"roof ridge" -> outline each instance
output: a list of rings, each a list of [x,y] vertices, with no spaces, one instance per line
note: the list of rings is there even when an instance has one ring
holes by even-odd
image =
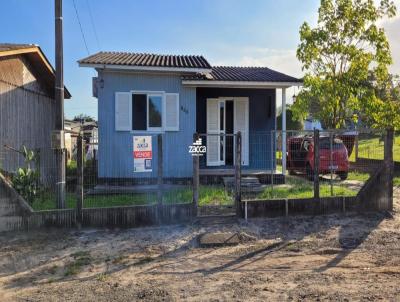
[[[131,55],[137,54],[140,55],[144,55],[163,56],[173,56],[178,57],[176,56],[187,57],[189,56],[194,57],[205,58],[204,55],[200,54],[180,54],[164,53],[144,52],[139,52],[121,51],[107,50],[103,50],[96,53],[90,55],[90,56],[102,53],[122,54]]]

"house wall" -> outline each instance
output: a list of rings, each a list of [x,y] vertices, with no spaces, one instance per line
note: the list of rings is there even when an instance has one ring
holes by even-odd
[[[249,97],[249,165],[242,168],[245,169],[270,169],[274,165],[275,159],[274,152],[275,146],[271,147],[271,140],[272,130],[275,130],[276,117],[276,93],[275,89],[249,89],[227,88],[197,88],[196,96],[197,98],[196,106],[197,110],[197,117],[196,128],[198,133],[206,133],[207,126],[206,111],[207,110],[206,103],[207,98],[230,97]],[[202,157],[200,163],[202,167],[206,167],[206,157]]]
[[[150,135],[149,132],[137,131],[115,131],[115,92],[128,92],[132,90],[164,91],[168,93],[179,93],[180,110],[179,115],[179,131],[169,132],[164,132],[163,147],[164,152],[163,161],[164,177],[184,178],[192,176],[192,158],[188,152],[188,146],[192,143],[192,139],[196,126],[196,88],[182,87],[181,78],[179,74],[159,74],[124,72],[100,71],[99,77],[104,80],[104,88],[98,87],[99,147],[98,160],[99,170],[99,177],[107,179],[120,178],[127,179],[157,177],[157,133],[153,133],[153,172],[133,173],[133,135]]]
[[[43,182],[50,184],[54,181],[56,173],[55,166],[55,157],[51,147],[51,132],[55,126],[55,103],[49,92],[45,89],[41,82],[37,77],[35,71],[26,59],[22,55],[18,55],[0,58],[0,168],[8,172],[12,172],[24,165],[24,160],[22,156],[14,151],[4,148],[5,144],[17,149],[19,149],[24,145],[30,149],[36,149],[40,150],[41,168],[41,174]]]

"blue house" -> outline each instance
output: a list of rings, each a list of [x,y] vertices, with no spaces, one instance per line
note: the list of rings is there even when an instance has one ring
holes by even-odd
[[[100,52],[78,61],[80,66],[95,68],[98,75],[93,82],[94,95],[98,98],[99,146],[98,161],[98,176],[103,179],[127,179],[149,177],[156,177],[158,168],[154,164],[150,172],[134,173],[133,144],[133,136],[152,135],[152,143],[153,159],[157,158],[157,140],[154,134],[163,133],[164,178],[188,178],[192,176],[192,158],[187,147],[193,143],[193,133],[212,134],[206,138],[207,154],[201,158],[201,173],[206,174],[231,172],[234,162],[234,146],[233,137],[220,137],[214,134],[228,134],[242,132],[242,170],[250,172],[255,171],[268,173],[275,168],[274,160],[265,156],[266,152],[271,153],[271,140],[257,138],[258,133],[269,133],[276,128],[276,89],[282,89],[282,108],[285,108],[286,91],[288,87],[301,85],[301,80],[264,67],[239,67],[211,66],[203,56],[186,56],[115,52]]]

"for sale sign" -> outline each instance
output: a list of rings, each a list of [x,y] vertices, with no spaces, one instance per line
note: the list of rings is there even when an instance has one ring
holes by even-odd
[[[134,172],[152,172],[152,136],[133,136],[133,146],[134,168]]]

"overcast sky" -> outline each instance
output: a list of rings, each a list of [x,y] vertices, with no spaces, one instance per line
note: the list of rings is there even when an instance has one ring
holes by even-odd
[[[212,65],[266,66],[294,76],[302,76],[301,68],[295,56],[295,51],[299,41],[299,27],[305,20],[312,25],[316,24],[319,0],[178,0],[75,0],[76,11],[73,0],[64,0],[64,44],[65,84],[74,97],[65,104],[67,118],[83,112],[97,117],[97,102],[91,95],[91,78],[95,75],[92,69],[78,67],[77,60],[101,50],[108,51],[120,51],[147,52],[165,54],[201,54],[207,58]],[[2,2],[0,24],[0,42],[17,43],[32,43],[39,44],[54,66],[54,0],[14,0]],[[394,63],[390,70],[400,75],[400,17],[382,23],[390,40]],[[79,26],[78,15],[86,42],[86,46]],[[294,91],[290,89],[287,94],[289,99]],[[395,0],[396,4],[400,9],[400,0]]]

